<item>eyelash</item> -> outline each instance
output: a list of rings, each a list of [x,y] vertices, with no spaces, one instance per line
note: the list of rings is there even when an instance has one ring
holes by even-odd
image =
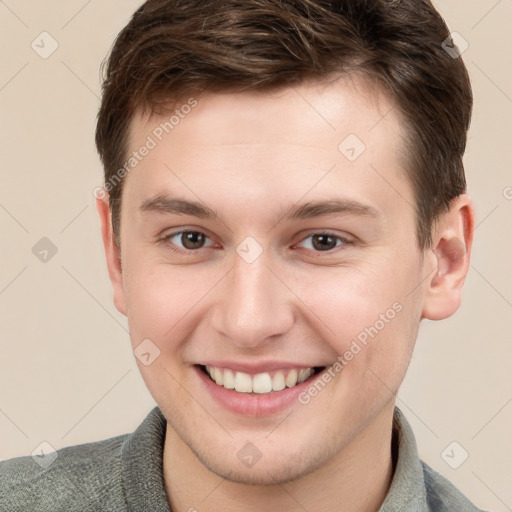
[[[208,240],[212,240],[209,237],[200,231],[190,230],[183,230],[168,234],[159,240],[161,242],[167,246],[172,251],[183,255],[198,252],[210,246],[202,247],[198,249],[180,249],[170,240],[178,235],[182,235],[186,233],[191,233],[204,235]],[[299,244],[306,240],[315,236],[329,236],[341,242],[333,248],[325,251],[316,251],[313,249],[309,249],[320,255],[323,254],[333,254],[340,247],[352,245],[355,243],[351,240],[327,231],[321,231],[312,233],[300,240]]]

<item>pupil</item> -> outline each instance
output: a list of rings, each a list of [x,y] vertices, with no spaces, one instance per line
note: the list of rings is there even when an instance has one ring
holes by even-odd
[[[322,250],[328,250],[333,248],[337,245],[333,236],[327,235],[313,235],[313,245],[315,249]]]
[[[199,248],[203,245],[204,241],[204,236],[202,233],[194,232],[186,232],[182,234],[182,242],[184,247],[188,249],[195,249]]]

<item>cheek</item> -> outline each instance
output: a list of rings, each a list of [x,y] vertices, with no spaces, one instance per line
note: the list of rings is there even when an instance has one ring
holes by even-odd
[[[412,261],[408,268],[403,265],[399,274],[392,265],[381,265],[358,272],[348,269],[322,269],[326,272],[317,272],[314,279],[306,274],[296,279],[297,295],[305,298],[304,302],[314,314],[309,317],[337,354],[343,356],[350,361],[357,359],[366,366],[370,364],[386,364],[393,365],[395,360],[401,366],[408,361],[415,340],[421,312],[421,302],[419,298],[419,289],[413,292],[412,282],[416,282],[420,273],[417,266]]]
[[[138,257],[135,252],[126,259],[124,269],[124,284],[130,333],[133,345],[137,345],[142,340],[148,338],[155,342],[163,353],[175,354],[179,344],[184,342],[197,326],[199,313],[203,312],[208,299],[208,294],[223,275],[213,268],[200,269],[193,265],[172,265],[161,261],[161,259],[144,256]]]
[[[170,272],[169,267],[146,260],[132,258],[126,260],[124,280],[128,317],[132,339],[136,343],[135,338],[149,338],[155,340],[163,340],[166,334],[185,316],[198,292],[197,288],[187,279],[187,274],[180,271]]]

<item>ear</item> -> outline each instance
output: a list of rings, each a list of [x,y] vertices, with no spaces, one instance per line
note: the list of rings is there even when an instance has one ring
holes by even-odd
[[[126,306],[123,281],[120,253],[120,249],[115,242],[112,226],[111,212],[108,200],[108,196],[96,199],[96,207],[100,218],[102,237],[105,251],[108,270],[110,278],[112,283],[114,295],[114,303],[118,311],[126,316]]]
[[[426,283],[422,317],[433,320],[441,320],[454,314],[460,306],[462,289],[469,267],[474,228],[474,210],[471,198],[464,193],[453,200],[448,212],[441,214],[434,228],[432,248],[426,251],[425,261],[428,266],[427,271],[435,267],[435,272]]]

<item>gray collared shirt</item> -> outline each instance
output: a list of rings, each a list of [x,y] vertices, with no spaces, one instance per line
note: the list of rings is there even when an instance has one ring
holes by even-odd
[[[170,512],[163,479],[162,462],[166,425],[166,421],[159,408],[155,406],[135,432],[97,442],[73,446],[58,450],[56,459],[20,457],[0,462],[0,512]],[[394,474],[388,495],[378,512],[481,512],[447,480],[419,460],[413,431],[400,410],[395,408],[393,435],[393,450],[396,461]]]
[[[473,505],[454,485],[445,478],[419,459],[416,442],[412,429],[399,408],[395,407],[393,427],[393,450],[398,454],[394,473],[390,488],[379,512],[482,512],[482,510]]]

